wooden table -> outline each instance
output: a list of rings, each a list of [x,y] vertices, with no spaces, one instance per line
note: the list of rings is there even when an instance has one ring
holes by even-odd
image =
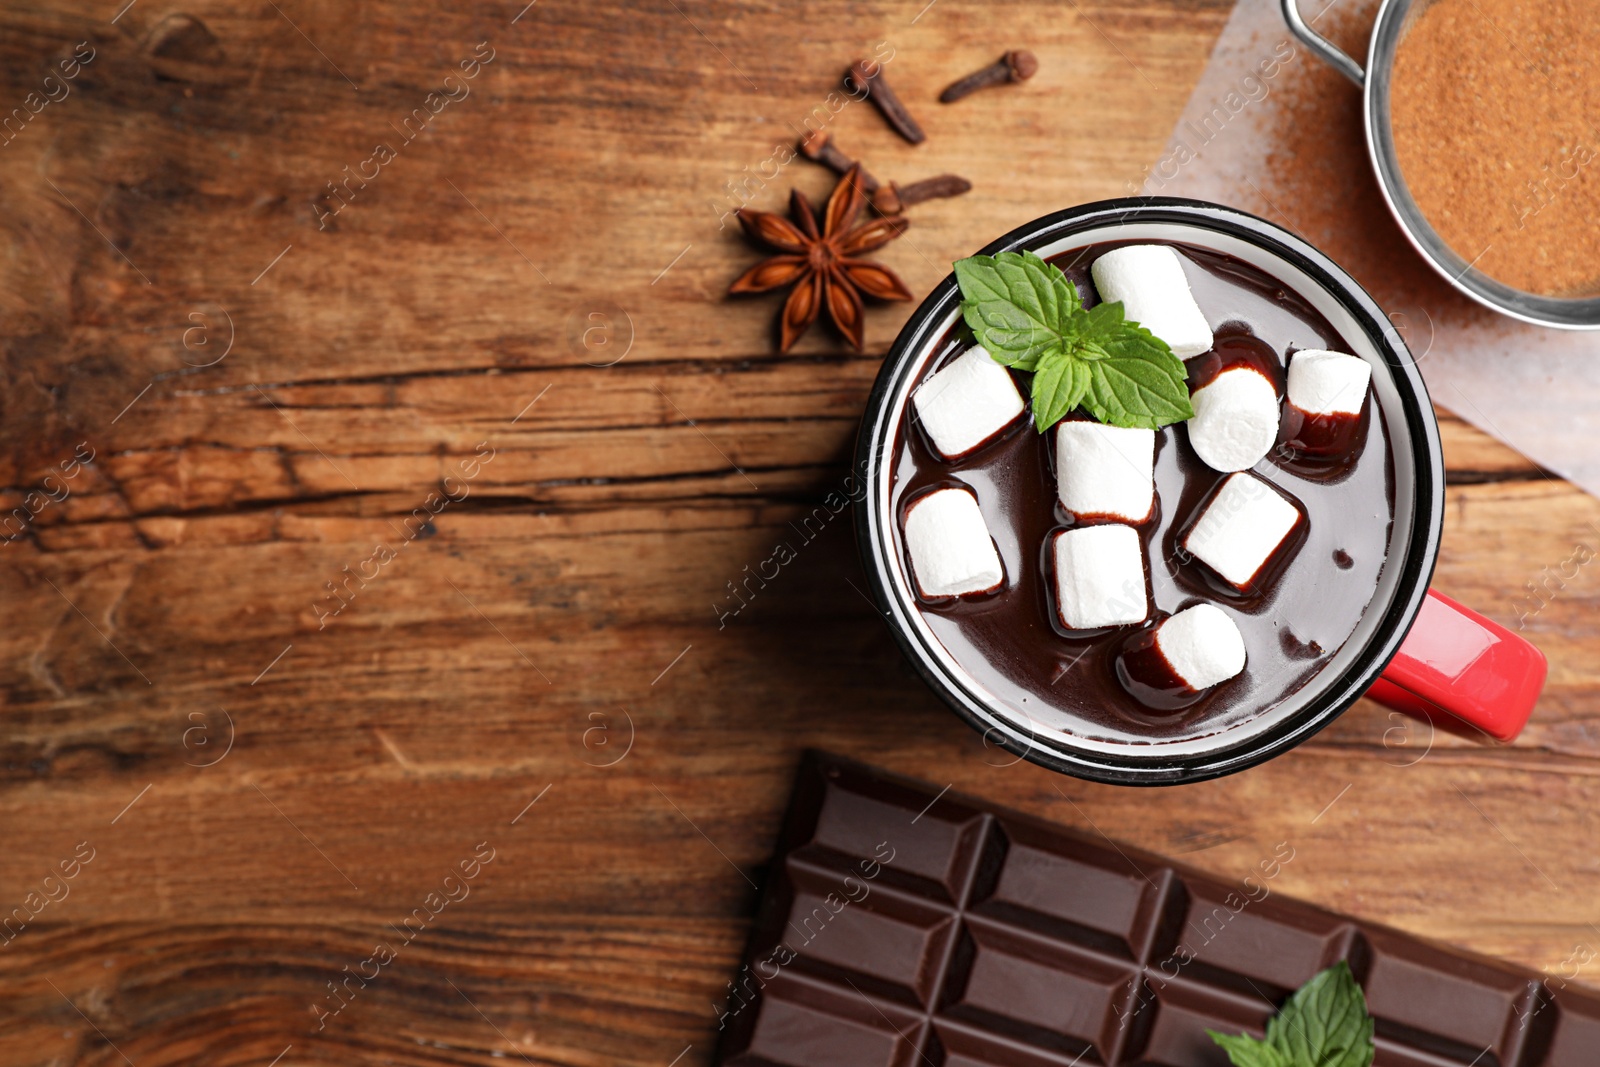
[[[726,284],[758,257],[732,226],[730,187],[775,210],[792,184],[822,196],[831,178],[804,160],[772,166],[851,60],[888,42],[887,75],[926,120],[928,143],[907,147],[863,104],[826,116],[841,145],[886,179],[964,173],[971,195],[916,208],[911,233],[879,255],[920,295],[971,249],[1051,208],[1122,193],[1159,152],[1228,10],[1225,0],[1003,5],[637,3],[323,4],[69,0],[0,14],[4,107],[20,106],[82,41],[95,57],[3,147],[4,501],[29,519],[0,553],[6,627],[0,909],[40,906],[0,949],[0,1060],[8,1064],[531,1063],[704,1064],[800,749],[822,745],[1241,877],[1280,840],[1296,848],[1282,891],[1551,971],[1598,943],[1600,694],[1595,572],[1584,566],[1525,627],[1551,658],[1550,686],[1523,740],[1505,749],[1428,736],[1364,702],[1296,753],[1230,779],[1156,793],[1096,787],[1001,759],[918,684],[862,596],[849,525],[839,520],[723,627],[726,590],[843,477],[862,401],[907,307],[871,310],[863,355],[818,328],[788,358],[773,355],[775,300],[727,301]],[[1600,504],[1444,413],[1450,509],[1437,587],[1513,626],[1518,597],[1600,536]],[[1036,79],[946,108],[930,102],[944,82],[1019,45],[1041,56]]]

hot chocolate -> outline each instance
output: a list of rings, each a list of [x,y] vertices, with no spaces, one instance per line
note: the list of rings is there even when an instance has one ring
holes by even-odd
[[[1195,418],[1153,431],[1153,463],[1146,429],[1067,434],[1075,464],[1094,461],[1126,477],[1100,486],[1093,475],[1061,478],[1057,425],[1042,433],[973,354],[985,355],[967,325],[958,323],[938,342],[917,389],[946,367],[967,361],[941,382],[974,383],[969,402],[940,387],[901,412],[893,457],[894,537],[928,627],[973,680],[1026,721],[1082,737],[1135,743],[1204,736],[1255,716],[1304,686],[1339,650],[1372,600],[1387,553],[1394,508],[1394,472],[1389,431],[1351,347],[1307,301],[1252,265],[1206,249],[1175,244],[1184,277],[1206,324],[1172,317],[1181,340]],[[970,577],[930,590],[906,544],[906,516],[940,489],[966,513],[974,500],[1004,574],[997,585],[983,544]],[[1051,259],[1076,287],[1086,309],[1101,303],[1095,280],[1121,285],[1115,273],[1090,266],[1127,242],[1089,245]],[[1008,369],[1019,397],[1028,397],[1031,375]],[[1062,502],[1076,494],[1098,502],[1070,512]],[[1234,630],[1245,651],[1242,669],[1232,664]],[[1276,431],[1260,410],[1278,411]],[[1078,410],[1060,426],[1089,419]],[[1130,320],[1137,299],[1122,296]],[[991,412],[989,425],[966,416]]]

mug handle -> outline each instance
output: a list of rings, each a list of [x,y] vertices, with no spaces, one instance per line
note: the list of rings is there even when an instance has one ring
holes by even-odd
[[[1399,711],[1431,718],[1438,712],[1448,713],[1504,743],[1514,740],[1528,720],[1547,675],[1547,660],[1535,646],[1502,626],[1431,589],[1398,653],[1365,694],[1379,703]]]
[[[1303,19],[1298,7],[1298,0],[1281,0],[1284,17],[1292,34],[1320,58],[1355,83],[1357,87],[1364,88],[1366,76],[1361,66],[1344,52],[1325,38],[1316,33]]]

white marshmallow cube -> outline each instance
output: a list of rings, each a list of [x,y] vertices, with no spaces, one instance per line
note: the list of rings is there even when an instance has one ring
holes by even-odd
[[[1160,624],[1155,633],[1155,646],[1177,677],[1193,690],[1203,690],[1232,678],[1243,670],[1246,660],[1246,651],[1242,636],[1233,619],[1220,609],[1210,604],[1197,604],[1174,615]]]
[[[1184,550],[1207,565],[1231,585],[1242,591],[1250,589],[1263,569],[1288,536],[1303,520],[1301,511],[1260,478],[1248,472],[1232,474],[1222,485],[1183,539]]]
[[[1056,464],[1058,496],[1064,508],[1079,518],[1106,518],[1137,525],[1149,519],[1154,506],[1153,463],[1155,431],[1147,429],[1116,427],[1089,421],[1061,421],[1056,429]]]
[[[1025,404],[1007,369],[995,361],[983,347],[976,346],[936,373],[916,391],[912,399],[923,426],[944,458],[955,459],[975,450],[993,438],[1024,411]]]
[[[1072,629],[1091,629],[1143,622],[1149,612],[1142,542],[1136,530],[1127,525],[1099,525],[1069,529],[1057,535],[1053,546],[1057,611],[1063,625]]]
[[[966,490],[952,488],[937,490],[915,501],[907,514],[904,531],[917,584],[923,596],[930,598],[947,597],[992,591],[1000,586],[1004,577],[1001,561],[974,494]]]
[[[1091,274],[1101,301],[1122,301],[1125,319],[1137,322],[1166,343],[1181,360],[1209,351],[1213,344],[1212,330],[1190,291],[1178,253],[1173,248],[1162,245],[1133,245],[1115,249],[1099,257],[1091,266]]]
[[[1223,371],[1190,397],[1195,414],[1186,424],[1189,440],[1199,457],[1209,466],[1221,472],[1241,471],[1252,467],[1270,451],[1278,437],[1280,414],[1275,386],[1261,371],[1249,366],[1237,365]]]
[[[1323,350],[1308,349],[1295,352],[1289,362],[1287,395],[1290,403],[1310,415],[1360,415],[1371,376],[1371,367],[1366,361],[1352,355]]]

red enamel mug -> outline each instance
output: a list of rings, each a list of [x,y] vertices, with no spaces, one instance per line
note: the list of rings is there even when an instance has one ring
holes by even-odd
[[[1546,660],[1535,647],[1509,630],[1429,588],[1439,551],[1445,508],[1444,464],[1438,426],[1422,379],[1403,340],[1378,305],[1348,274],[1303,239],[1267,221],[1232,208],[1191,200],[1141,196],[1074,207],[1029,223],[982,250],[985,254],[1026,250],[1047,257],[1109,240],[1161,241],[1200,247],[1241,261],[1284,283],[1325,317],[1372,367],[1372,396],[1392,434],[1394,509],[1386,557],[1374,597],[1340,650],[1297,692],[1224,729],[1162,743],[1117,741],[1056,727],[994,695],[940,642],[918,608],[896,525],[894,459],[911,392],[927,375],[944,338],[959,318],[960,294],[953,276],[941,283],[910,318],[883,364],[864,414],[857,445],[857,469],[866,472],[866,496],[856,516],[858,541],[871,594],[909,661],[941,698],[988,741],[1048,768],[1087,779],[1124,784],[1178,784],[1233,773],[1281,754],[1325,727],[1364,695],[1404,712],[1475,729],[1498,742],[1513,741],[1528,720],[1546,677]]]

